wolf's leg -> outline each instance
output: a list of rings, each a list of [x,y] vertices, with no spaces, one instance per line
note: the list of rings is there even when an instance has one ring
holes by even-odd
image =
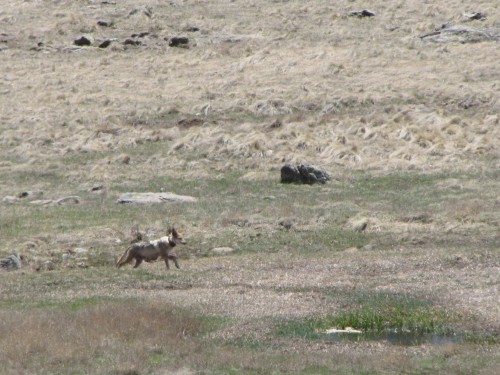
[[[177,257],[175,253],[170,253],[169,255],[168,253],[167,259],[169,259],[173,261],[176,267],[176,268],[180,269],[180,266],[178,262]]]
[[[136,257],[136,262],[133,268],[135,268],[140,267],[138,266],[142,263],[143,259],[140,257]]]

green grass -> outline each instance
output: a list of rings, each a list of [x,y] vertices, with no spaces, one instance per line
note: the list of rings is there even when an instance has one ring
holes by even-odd
[[[330,328],[344,329],[349,327],[367,332],[381,333],[390,331],[407,332],[414,334],[445,334],[451,331],[450,325],[455,322],[446,312],[434,307],[429,301],[423,300],[406,295],[395,294],[358,292],[350,296],[345,293],[341,298],[345,300],[344,305],[349,306],[344,312],[325,317],[286,321],[279,324],[275,333],[280,336],[291,336],[309,339],[318,339],[325,336],[320,332]]]

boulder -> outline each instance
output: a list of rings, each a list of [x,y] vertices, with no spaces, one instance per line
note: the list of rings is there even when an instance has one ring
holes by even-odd
[[[90,46],[91,44],[91,43],[90,39],[86,38],[85,36],[81,36],[81,37],[75,40],[74,39],[74,44],[78,46]]]
[[[308,164],[300,164],[296,165],[286,164],[281,168],[281,183],[293,183],[310,184],[321,183],[323,184],[330,180],[330,177],[328,173],[322,169]]]
[[[186,37],[172,37],[169,41],[169,46],[172,47],[187,47],[187,46],[189,43],[189,39]]]

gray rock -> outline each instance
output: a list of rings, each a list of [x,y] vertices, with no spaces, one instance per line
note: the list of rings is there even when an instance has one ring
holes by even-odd
[[[3,203],[6,204],[14,204],[19,202],[19,198],[12,196],[5,196],[2,200]]]
[[[211,249],[211,252],[218,255],[225,255],[230,253],[234,251],[235,250],[231,247],[219,247]]]
[[[66,196],[68,197],[63,197],[58,199],[54,201],[54,203],[59,204],[72,203],[76,204],[80,203],[80,198],[77,196]]]
[[[193,203],[197,203],[197,198],[189,196],[178,195],[173,193],[168,192],[166,193],[125,193],[121,195],[117,201],[117,203],[157,203],[172,202]]]
[[[38,198],[42,196],[43,196],[43,191],[38,191],[26,191],[22,192],[19,194],[19,198]]]
[[[0,260],[0,267],[5,269],[8,270],[13,270],[20,269],[21,267],[21,261],[19,256],[17,255],[10,255],[5,258],[1,259]]]
[[[362,18],[363,17],[372,17],[376,15],[374,12],[370,11],[365,9],[366,10],[357,11],[353,11],[349,13],[350,16],[354,16]]]
[[[361,218],[354,218],[350,220],[349,219],[348,225],[351,229],[357,232],[362,232],[366,230],[368,226],[369,222],[368,218],[364,217],[359,217]]]
[[[296,165],[286,164],[281,168],[281,183],[293,183],[310,184],[321,183],[323,184],[330,180],[330,177],[328,173],[322,169],[308,164],[300,164]]]
[[[440,43],[458,42],[461,43],[472,43],[492,41],[500,41],[500,27],[482,28],[475,28],[464,25],[443,25],[442,28],[432,32],[420,35],[420,38],[425,41]]]
[[[81,37],[75,40],[74,39],[74,44],[78,46],[89,46],[91,45],[91,41],[87,38],[85,36],[81,36]]]

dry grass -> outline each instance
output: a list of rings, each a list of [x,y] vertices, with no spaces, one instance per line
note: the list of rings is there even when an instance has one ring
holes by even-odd
[[[365,4],[349,1],[264,1],[260,0],[104,2],[12,0],[0,8],[0,197],[15,196],[24,191],[43,190],[42,200],[79,195],[79,204],[36,206],[27,197],[14,204],[0,203],[0,256],[18,253],[24,255],[22,271],[0,273],[0,372],[9,373],[332,373],[494,373],[499,364],[498,344],[398,347],[384,342],[336,343],[275,336],[275,327],[285,320],[301,321],[350,312],[355,294],[402,294],[431,301],[436,308],[461,318],[453,322],[453,329],[498,337],[499,331],[499,151],[498,42],[434,43],[419,38],[446,23],[498,31],[500,10],[496,0],[426,2],[372,1]],[[171,223],[184,228],[189,245],[178,248],[182,269],[167,272],[161,264],[144,264],[140,270],[115,270],[112,266],[138,228],[149,238],[157,238]],[[324,167],[334,179],[324,186],[283,186],[278,183],[280,167],[286,162],[307,162]],[[128,191],[167,191],[199,197],[197,205],[117,206],[117,194]],[[168,37],[188,36],[189,48],[169,48]],[[488,15],[485,21],[466,21],[461,13],[474,10]],[[366,7],[377,14],[370,18],[349,17],[348,12]],[[237,251],[228,256],[213,256],[212,247],[231,246]],[[93,42],[91,47],[76,47],[72,41],[84,34]],[[141,41],[141,46],[123,45],[127,38]],[[112,44],[106,49],[95,47],[107,38]],[[99,20],[112,21],[112,27],[97,26]],[[90,191],[95,184],[103,184],[103,190]]]
[[[484,157],[498,156],[498,84],[493,69],[499,57],[495,43],[453,44],[442,45],[421,41],[418,35],[446,22],[461,23],[463,9],[479,5],[448,1],[430,5],[374,3],[378,16],[366,20],[346,16],[355,5],[347,1],[336,2],[318,1],[306,5],[296,1],[265,3],[269,20],[263,19],[259,1],[183,2],[164,3],[151,0],[143,4],[153,11],[150,18],[133,1],[109,5],[98,3],[87,6],[65,1],[51,4],[23,3],[13,2],[2,8],[6,49],[0,54],[5,70],[2,95],[2,144],[5,168],[30,171],[36,168],[62,168],[58,159],[65,155],[100,152],[109,154],[65,175],[78,179],[83,170],[89,178],[113,180],[131,173],[149,175],[163,169],[188,169],[195,176],[204,172],[206,160],[215,169],[238,169],[267,170],[269,166],[279,166],[283,161],[308,160],[351,168],[471,169],[479,167]],[[130,165],[120,166],[120,152],[144,142],[165,142],[168,151],[147,162],[132,157]],[[98,41],[106,38],[115,40],[108,49],[74,47],[71,42],[83,33]],[[480,6],[489,17],[479,25],[494,28],[499,13],[494,1],[483,1]],[[186,34],[193,40],[189,49],[169,48],[164,38]],[[158,36],[141,38],[143,46],[124,48],[122,41],[143,30]],[[184,128],[178,121],[198,118],[206,125]],[[107,29],[96,25],[98,19],[112,19],[115,25]],[[275,118],[282,118],[283,127],[268,130]],[[202,31],[193,33],[183,31],[187,25],[197,25]],[[38,52],[31,48],[42,42]]]
[[[182,368],[181,358],[198,346],[192,338],[202,332],[202,322],[184,312],[177,311],[167,305],[159,303],[140,301],[115,302],[74,300],[66,307],[63,303],[62,308],[52,307],[39,308],[21,312],[9,309],[2,311],[0,332],[2,351],[1,355],[2,373],[49,373],[58,372],[66,368],[72,373],[91,372],[95,373],[136,371],[140,372],[157,365],[156,360],[174,367]]]

